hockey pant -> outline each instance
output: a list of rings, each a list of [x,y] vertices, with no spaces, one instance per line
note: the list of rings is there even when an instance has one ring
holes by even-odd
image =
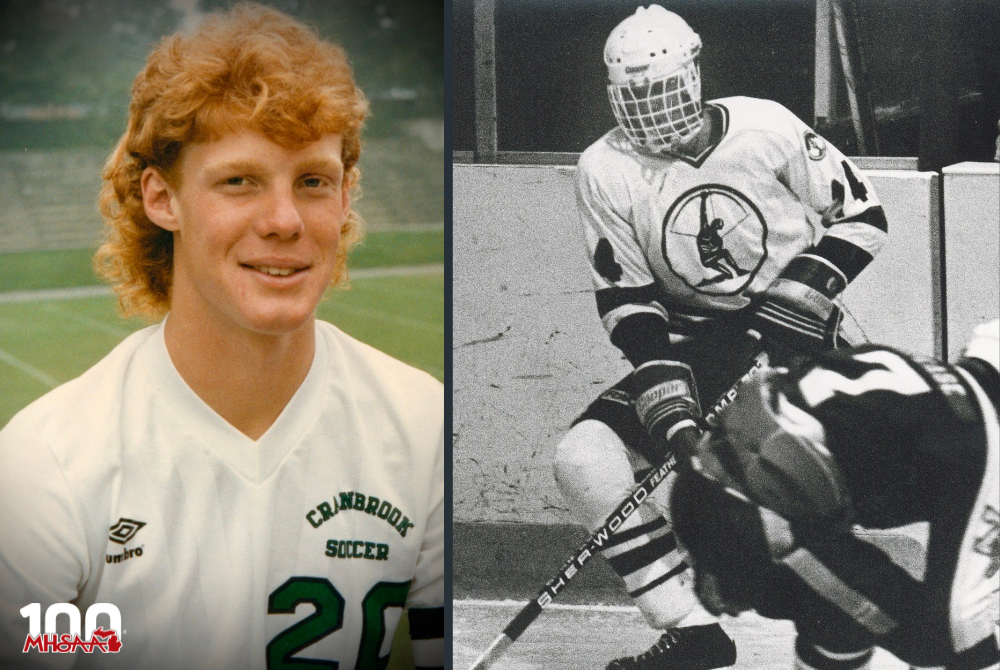
[[[559,487],[575,518],[591,531],[602,525],[609,513],[629,494],[651,465],[653,458],[652,445],[634,409],[631,374],[600,395],[575,422],[557,448],[555,471]],[[693,574],[671,531],[667,505],[674,476],[669,476],[639,509],[611,537],[601,553],[622,580],[651,627],[661,629],[710,621],[711,617],[698,604],[693,589]],[[712,403],[746,372],[756,352],[746,340],[732,337],[677,347],[677,359],[692,366],[702,401]]]

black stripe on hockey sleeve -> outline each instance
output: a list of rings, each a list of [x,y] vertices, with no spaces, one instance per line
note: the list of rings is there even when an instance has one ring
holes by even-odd
[[[652,283],[641,287],[614,287],[596,290],[596,297],[598,312],[601,318],[610,312],[620,307],[631,304],[648,305],[658,298],[658,291],[656,285]]]
[[[637,367],[649,361],[669,358],[670,338],[667,323],[661,315],[648,312],[639,312],[627,316],[618,322],[610,336],[612,344],[621,350],[633,366]]]
[[[848,283],[854,280],[867,265],[873,260],[873,256],[865,250],[848,241],[828,235],[821,239],[819,243],[808,252],[824,258],[841,270],[847,278]]]
[[[411,640],[444,639],[444,610],[442,606],[437,608],[410,608],[408,612],[410,633]]]
[[[867,224],[885,233],[888,233],[888,223],[883,210],[881,206],[876,206],[867,209],[856,215],[844,219],[840,219],[833,221],[833,225],[847,223],[859,222]]]
[[[833,298],[846,288],[846,281],[842,274],[828,264],[808,255],[794,257],[782,272],[780,277],[793,280],[819,291],[828,298]]]

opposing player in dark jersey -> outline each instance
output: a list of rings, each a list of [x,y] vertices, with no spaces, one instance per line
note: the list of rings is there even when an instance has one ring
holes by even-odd
[[[995,628],[1000,615],[1000,430],[998,426],[1000,321],[980,326],[962,358],[954,366],[871,345],[822,355],[802,367],[770,371],[750,384],[721,416],[721,425],[704,436],[673,487],[671,512],[675,533],[694,564],[697,596],[710,612],[734,615],[751,608],[764,616],[795,621],[797,667],[821,670],[854,670],[867,667],[877,646],[914,666],[975,670],[1000,664]],[[882,529],[921,523],[929,530],[925,547],[914,557],[887,543],[873,544],[864,529]]]
[[[702,102],[698,61],[701,45],[698,35],[678,16],[656,5],[639,9],[611,32],[603,55],[609,74],[608,93],[618,124],[583,153],[578,166],[578,200],[600,317],[611,339],[637,370],[599,397],[574,424],[558,447],[554,473],[575,518],[594,529],[634,485],[636,471],[662,458],[677,441],[691,440],[700,428],[701,400],[711,403],[745,372],[754,352],[745,337],[749,328],[759,332],[774,355],[779,349],[816,351],[834,346],[841,337],[838,295],[868,265],[887,239],[887,221],[871,184],[854,164],[781,105],[770,101],[739,97]],[[663,507],[653,503],[633,515],[604,553],[653,628],[668,630],[646,655],[612,662],[610,668],[714,668],[735,662],[734,644],[706,612],[696,611],[688,567],[676,548]]]

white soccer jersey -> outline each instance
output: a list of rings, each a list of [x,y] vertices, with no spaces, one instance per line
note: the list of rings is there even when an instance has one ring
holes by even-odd
[[[795,256],[813,248],[851,281],[881,248],[886,238],[886,223],[871,183],[852,163],[779,103],[737,96],[710,102],[704,108],[713,121],[711,144],[698,156],[655,155],[635,149],[619,127],[610,131],[581,154],[578,173],[578,198],[600,314],[609,333],[626,317],[641,312],[657,312],[674,318],[688,311],[696,315],[706,310],[735,310],[748,306],[753,295],[763,292]]]
[[[83,613],[94,602],[118,606],[123,630],[119,653],[29,654],[36,661],[60,667],[172,668],[279,668],[304,659],[328,659],[310,667],[383,668],[402,608],[433,609],[433,616],[410,625],[429,640],[413,642],[418,666],[443,666],[441,624],[444,558],[443,386],[431,377],[353,339],[331,325],[318,322],[315,359],[306,379],[272,427],[256,443],[229,425],[192,392],[173,367],[164,344],[162,323],[130,336],[83,376],[58,388],[19,413],[0,434],[0,668],[21,660],[29,623],[18,610],[37,601],[43,614],[51,603],[74,602]]]

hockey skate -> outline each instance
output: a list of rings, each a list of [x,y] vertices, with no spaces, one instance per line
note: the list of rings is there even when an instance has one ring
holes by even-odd
[[[606,670],[710,670],[734,665],[737,657],[735,644],[718,623],[709,625],[673,628],[663,633],[659,640],[648,650],[634,657],[627,657],[614,660],[608,664]]]

